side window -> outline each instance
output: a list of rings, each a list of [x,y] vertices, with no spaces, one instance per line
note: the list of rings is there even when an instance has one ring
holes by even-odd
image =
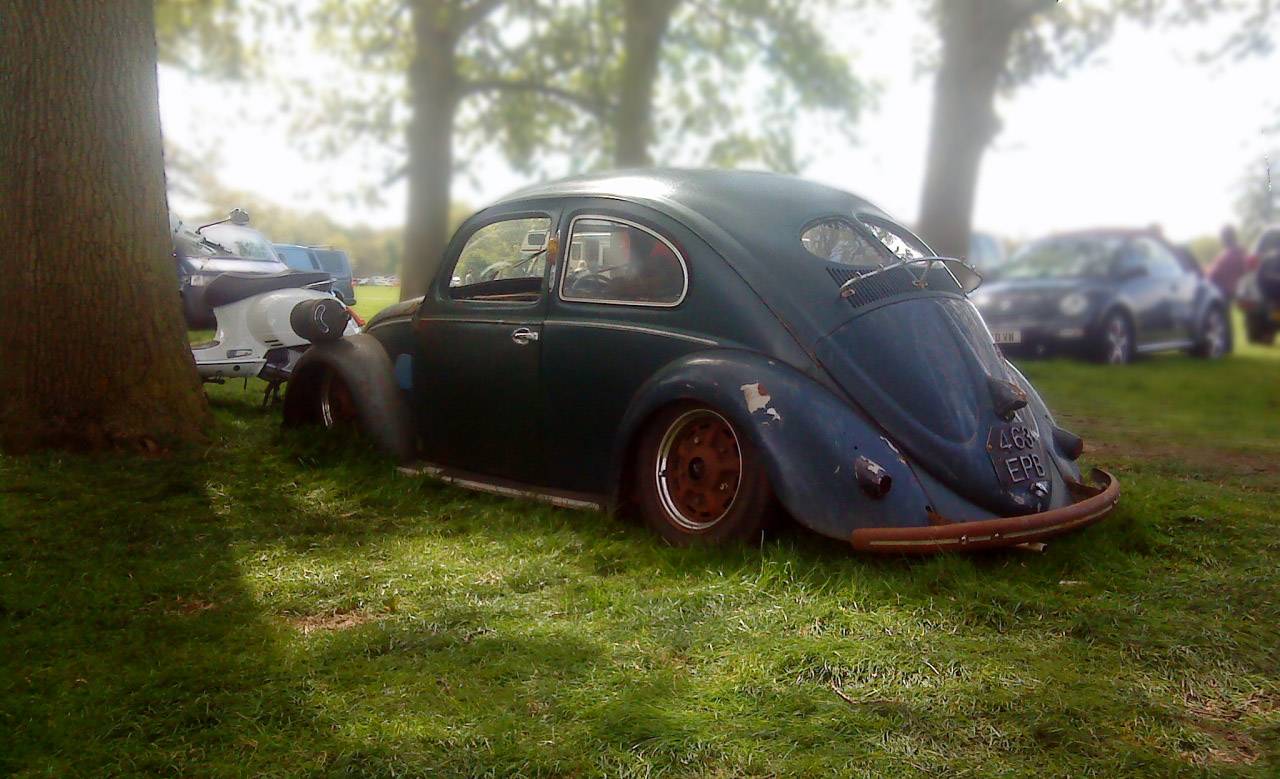
[[[578,217],[572,223],[561,287],[561,297],[566,301],[657,306],[675,306],[683,300],[688,284],[687,266],[673,243],[646,228],[620,220],[597,217]]]
[[[1126,277],[1150,273],[1152,269],[1149,254],[1149,246],[1143,240],[1135,240],[1130,242],[1124,247],[1115,265],[1115,271],[1117,276]]]
[[[1185,272],[1181,263],[1171,251],[1152,241],[1141,238],[1140,243],[1145,244],[1149,260],[1150,271],[1153,276],[1162,277],[1176,277],[1181,275]]]
[[[536,300],[541,292],[546,263],[546,238],[552,221],[545,216],[501,221],[482,227],[470,236],[453,268],[449,286],[450,294],[454,299],[501,300]]]

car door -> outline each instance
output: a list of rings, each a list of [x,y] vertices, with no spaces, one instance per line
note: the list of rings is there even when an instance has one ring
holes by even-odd
[[[620,201],[579,200],[566,203],[559,237],[562,244],[546,328],[543,361],[548,408],[551,484],[563,490],[599,494],[607,488],[618,428],[638,389],[663,366],[693,351],[711,348],[720,342],[705,329],[712,319],[704,307],[700,316],[686,302],[692,282],[691,257],[694,251],[709,251],[692,232],[654,210]],[[713,283],[719,268],[707,266],[705,293],[726,285]]]
[[[542,437],[543,397],[539,377],[542,333],[547,299],[546,252],[524,249],[529,234],[555,228],[557,210],[528,211],[508,208],[486,212],[460,229],[445,257],[442,270],[418,312],[415,324],[421,347],[414,371],[415,413],[422,450],[430,462],[472,473],[529,484],[543,484],[546,471]]]
[[[1172,328],[1166,294],[1167,280],[1154,276],[1152,243],[1144,238],[1133,238],[1121,250],[1115,273],[1118,281],[1120,297],[1129,305],[1137,327],[1136,338],[1139,347],[1167,341]]]

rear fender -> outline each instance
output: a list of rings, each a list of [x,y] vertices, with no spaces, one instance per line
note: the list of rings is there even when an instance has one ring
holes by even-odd
[[[928,524],[929,501],[908,463],[878,429],[835,393],[792,367],[754,352],[723,349],[700,352],[670,363],[639,389],[622,423],[614,454],[614,507],[622,502],[636,440],[650,418],[661,408],[677,402],[700,402],[724,414],[763,454],[771,484],[781,503],[798,522],[822,534],[848,541],[853,530],[864,527],[908,527]],[[866,457],[886,470],[893,481],[887,494],[877,500],[863,490],[854,471],[858,457]]]
[[[287,388],[283,410],[285,427],[317,423],[319,394],[325,374],[333,371],[345,382],[356,405],[361,431],[382,450],[400,462],[407,462],[413,458],[413,431],[410,414],[395,381],[392,363],[382,346],[372,335],[364,333],[345,337],[340,340],[312,345],[297,362]]]

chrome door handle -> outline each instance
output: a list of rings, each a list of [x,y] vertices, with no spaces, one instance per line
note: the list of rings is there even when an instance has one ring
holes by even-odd
[[[539,340],[539,333],[527,327],[521,327],[512,332],[511,337],[514,342],[521,345],[526,345]]]

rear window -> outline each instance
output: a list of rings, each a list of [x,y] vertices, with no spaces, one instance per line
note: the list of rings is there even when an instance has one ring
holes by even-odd
[[[303,271],[313,271],[318,269],[311,252],[303,247],[276,245],[275,249],[284,261],[291,269]]]
[[[872,268],[891,264],[897,261],[930,256],[931,253],[924,243],[905,228],[886,220],[874,217],[861,217],[855,221],[842,217],[831,217],[811,223],[801,234],[801,242],[809,253],[826,261],[843,265]]]
[[[313,250],[313,252],[318,259],[323,270],[336,275],[349,275],[349,263],[345,253],[334,250]]]

